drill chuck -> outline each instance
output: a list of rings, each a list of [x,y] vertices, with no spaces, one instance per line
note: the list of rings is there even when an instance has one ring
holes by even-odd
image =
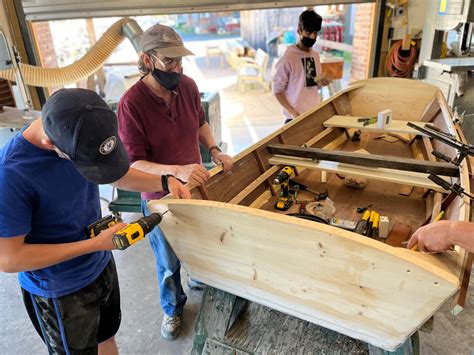
[[[281,184],[288,180],[294,172],[294,170],[293,168],[289,166],[285,166],[282,170],[281,169],[275,177],[274,182],[275,185]]]
[[[160,223],[162,219],[162,215],[158,213],[153,213],[149,215],[142,218],[135,222],[135,223],[139,223],[143,230],[143,233],[146,234],[152,231],[153,228]]]

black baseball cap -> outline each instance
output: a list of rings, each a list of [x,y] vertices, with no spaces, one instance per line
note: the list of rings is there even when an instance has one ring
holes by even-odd
[[[116,115],[108,106],[98,94],[90,90],[82,89],[61,89],[53,94],[46,102],[42,111],[42,119],[45,132],[48,137],[56,147],[67,155],[83,177],[89,181],[98,184],[108,184],[116,181],[123,177],[129,169],[130,165],[125,149],[118,135],[118,125]]]

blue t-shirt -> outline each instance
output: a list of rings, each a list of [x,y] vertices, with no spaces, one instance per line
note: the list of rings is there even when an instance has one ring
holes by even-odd
[[[0,151],[0,239],[25,235],[25,242],[33,244],[53,244],[79,241],[87,238],[85,231],[86,226],[99,219],[101,215],[98,186],[89,182],[79,174],[71,161],[61,158],[53,151],[43,150],[27,141],[20,132],[7,143]],[[37,270],[19,273],[20,286],[34,295],[51,298],[66,295],[85,287],[97,278],[110,260],[111,253],[107,251],[100,251],[74,258],[61,263]]]

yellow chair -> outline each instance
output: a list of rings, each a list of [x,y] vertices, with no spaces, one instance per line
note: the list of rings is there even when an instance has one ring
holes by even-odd
[[[262,86],[265,91],[269,91],[269,86],[266,80],[266,72],[268,64],[269,59],[269,55],[264,51],[262,49],[258,49],[255,55],[255,58],[243,57],[239,57],[238,74],[238,78],[237,83],[240,91],[243,92],[244,87],[246,83],[257,83]]]

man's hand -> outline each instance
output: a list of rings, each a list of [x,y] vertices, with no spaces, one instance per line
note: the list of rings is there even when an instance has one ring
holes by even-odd
[[[300,114],[297,110],[293,109],[290,111],[289,110],[289,114],[294,118],[298,117]]]
[[[177,166],[175,175],[179,180],[191,183],[198,186],[203,185],[210,179],[209,173],[206,168],[198,164],[188,164],[190,165]]]
[[[450,225],[451,221],[440,221],[429,224],[420,228],[413,234],[408,243],[407,248],[410,249],[417,243],[419,251],[426,252],[440,252],[449,250],[453,247],[453,243],[451,242],[451,238]]]
[[[191,194],[189,190],[178,180],[174,177],[173,176],[169,176],[168,181],[168,188],[171,194],[175,197],[181,199],[189,199],[191,198]]]
[[[103,250],[113,250],[117,249],[114,244],[113,245],[112,238],[113,234],[126,226],[128,224],[123,223],[119,223],[107,229],[100,232],[97,236],[98,237],[93,238],[97,244],[96,245],[98,251]]]
[[[224,172],[230,171],[233,165],[233,161],[232,158],[228,155],[223,153],[216,149],[211,151],[213,152],[211,153],[213,162],[217,165],[221,165],[222,163]]]
[[[324,74],[322,74],[318,76],[314,79],[315,82],[319,87],[326,86],[333,81],[329,78],[323,73]]]

